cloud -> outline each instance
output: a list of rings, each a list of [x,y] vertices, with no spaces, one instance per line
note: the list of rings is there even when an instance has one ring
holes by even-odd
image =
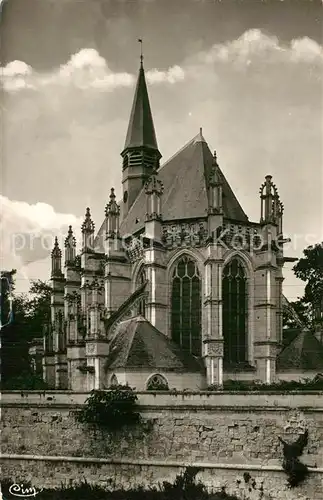
[[[311,63],[314,62],[318,62],[322,63],[323,59],[323,50],[321,46],[316,42],[308,37],[303,37],[305,38],[293,40],[291,43],[291,50],[292,60],[296,61],[302,61]]]
[[[74,215],[55,212],[53,207],[45,203],[30,204],[20,201],[14,201],[0,195],[1,217],[0,222],[1,244],[1,269],[18,268],[18,290],[26,290],[29,286],[30,279],[36,279],[38,270],[40,279],[48,280],[50,269],[50,253],[53,246],[55,236],[57,235],[61,249],[63,249],[68,225],[74,226],[75,236],[79,237],[79,229],[83,219]],[[29,272],[33,269],[32,274]]]
[[[42,74],[35,71],[23,61],[16,60],[9,63],[0,69],[0,80],[5,90],[9,92],[19,91],[25,89],[31,89],[36,90],[53,85],[68,86],[70,85],[80,89],[97,89],[107,91],[112,91],[117,88],[122,87],[129,87],[133,86],[136,78],[135,75],[125,72],[114,73],[109,67],[106,60],[94,49],[85,48],[72,55],[67,63],[62,65],[51,72],[52,73]],[[157,84],[166,83],[173,84],[184,79],[184,72],[179,66],[174,66],[165,71],[160,71],[156,69],[151,70],[146,73],[147,79],[151,84]]]
[[[207,51],[202,52],[197,56],[200,63],[208,64],[213,63],[227,63],[239,65],[247,65],[254,61],[262,62],[268,64],[283,62],[292,62],[315,63],[322,65],[323,61],[323,51],[321,46],[315,41],[307,37],[292,40],[289,44],[281,44],[276,36],[267,35],[258,29],[253,29],[247,31],[236,40],[227,42],[223,44],[215,44]]]
[[[321,46],[313,40],[307,37],[292,40],[288,45],[281,44],[276,36],[267,35],[257,28],[245,32],[238,39],[220,44],[215,44],[208,50],[192,56],[180,66],[176,65],[164,71],[155,68],[146,72],[147,79],[150,84],[173,84],[184,81],[188,77],[199,78],[199,74],[195,66],[207,66],[217,64],[223,64],[230,65],[237,69],[245,68],[252,64],[305,63],[321,67],[323,62],[323,51]],[[85,48],[71,56],[67,62],[49,73],[40,73],[34,70],[23,61],[15,60],[0,68],[0,81],[5,90],[9,92],[18,92],[22,90],[38,90],[44,87],[56,85],[65,87],[72,86],[83,90],[88,89],[94,89],[109,92],[121,87],[132,87],[137,76],[126,72],[113,72],[106,61],[95,49]]]
[[[147,72],[147,81],[151,84],[167,82],[171,84],[181,81],[185,80],[185,71],[181,67],[176,65],[172,67],[167,71],[160,71],[156,69],[151,70]]]

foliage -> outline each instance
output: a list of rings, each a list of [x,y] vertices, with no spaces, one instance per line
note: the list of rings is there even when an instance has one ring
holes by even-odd
[[[5,390],[47,390],[48,386],[44,380],[40,377],[29,371],[20,374],[15,377],[13,377],[6,381],[2,382],[2,389]]]
[[[310,303],[315,307],[321,305],[323,297],[323,241],[313,246],[309,246],[303,251],[304,257],[300,259],[293,268],[296,277],[306,282],[304,298],[304,302]]]
[[[137,397],[132,388],[128,386],[119,385],[108,391],[96,390],[92,390],[90,396],[86,400],[84,408],[76,413],[77,422],[88,424],[92,426],[106,429],[112,431],[116,431],[122,428],[139,424],[142,421],[140,415],[137,411]]]
[[[12,378],[15,386],[18,380],[23,380],[27,373],[29,377],[32,377],[29,355],[28,351],[30,343],[34,337],[42,337],[43,326],[50,318],[50,297],[51,287],[45,282],[39,280],[31,282],[30,292],[30,296],[23,294],[13,294],[13,321],[9,324],[3,327],[1,331],[2,349],[1,382],[3,386],[10,386]],[[3,286],[3,293],[1,307],[2,318],[3,324],[8,316],[9,303],[8,298],[8,290]],[[5,273],[11,277],[13,291],[16,270]]]
[[[303,324],[307,327],[311,327],[312,317],[312,307],[310,303],[306,302],[304,298],[299,298],[298,300],[290,303],[291,306],[294,310]],[[283,325],[289,328],[299,328],[299,324],[295,320],[285,309],[283,315]]]
[[[248,392],[254,391],[261,392],[279,392],[302,391],[311,391],[309,390],[319,391],[323,390],[323,376],[318,376],[313,379],[303,379],[303,381],[280,381],[270,384],[259,383],[251,381],[250,382],[231,380],[224,381],[223,390],[227,391]],[[209,391],[218,391],[219,387],[215,385],[211,385],[206,389]]]
[[[308,429],[303,434],[299,436],[297,440],[293,443],[286,443],[283,439],[279,438],[279,439],[283,446],[283,451],[284,457],[283,466],[284,470],[288,476],[288,485],[292,488],[297,486],[305,480],[309,473],[308,466],[300,462],[299,458],[303,453],[304,449],[308,443]]]
[[[60,490],[49,489],[43,490],[41,494],[42,500],[78,500],[82,499],[91,500],[239,500],[238,497],[227,494],[224,488],[218,493],[208,493],[205,487],[200,483],[195,484],[195,477],[199,469],[188,467],[184,473],[177,476],[173,484],[165,482],[157,488],[155,487],[146,490],[142,487],[130,490],[119,489],[111,492],[111,485],[114,481],[108,480],[107,483],[110,483],[109,490],[95,485],[91,485],[86,482],[74,487],[69,487],[63,486]],[[7,497],[10,483],[7,481],[2,483],[3,494]],[[25,487],[32,486],[25,483]]]
[[[33,326],[34,332],[42,332],[42,328],[44,324],[50,320],[51,314],[50,305],[52,288],[49,284],[40,280],[30,282],[32,283],[29,292],[31,296],[27,303],[27,313],[30,320]]]
[[[19,296],[13,298],[13,317],[9,323],[9,283],[5,280],[1,280],[1,315],[3,326],[1,330],[1,382],[2,384],[23,371],[28,369],[30,365],[28,355],[28,336],[26,335],[25,304],[24,298]],[[15,284],[14,282],[16,270],[1,273],[7,277],[11,283],[11,287],[14,292]]]

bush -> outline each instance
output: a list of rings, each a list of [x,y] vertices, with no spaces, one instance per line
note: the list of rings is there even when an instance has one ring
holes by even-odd
[[[124,427],[138,425],[141,421],[140,415],[137,411],[137,396],[129,386],[125,386],[119,385],[108,391],[96,390],[92,390],[90,396],[86,401],[83,409],[76,413],[76,417],[78,422],[87,424],[109,430],[114,431],[118,430]]]
[[[12,378],[6,381],[1,383],[1,389],[4,390],[48,390],[49,388],[45,381],[41,377],[36,375],[32,373],[23,373],[20,375]]]
[[[223,488],[219,493],[209,494],[203,484],[199,483],[195,484],[195,476],[200,470],[189,466],[184,473],[177,476],[173,484],[165,482],[158,488],[154,487],[147,491],[141,487],[131,490],[120,489],[115,491],[108,491],[102,487],[89,485],[86,482],[74,487],[62,487],[60,490],[46,489],[36,496],[41,500],[124,500],[241,500],[234,496],[228,495]],[[1,483],[4,496],[8,499],[9,482],[5,481]],[[25,483],[24,488],[32,486]],[[20,485],[20,480],[16,482]],[[107,481],[109,484],[113,481]]]
[[[279,392],[302,391],[311,391],[309,390],[319,391],[323,390],[323,378],[318,376],[313,379],[303,379],[303,381],[281,381],[271,384],[258,383],[252,381],[248,382],[244,381],[230,380],[225,381],[223,385],[223,390],[228,391],[240,391],[244,392],[253,391],[264,392],[262,391],[271,392]],[[206,389],[209,391],[215,391],[219,390],[219,387],[215,385],[211,385]]]

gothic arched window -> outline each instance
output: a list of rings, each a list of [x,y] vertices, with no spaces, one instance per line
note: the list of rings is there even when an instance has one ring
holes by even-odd
[[[244,265],[237,259],[232,259],[225,267],[223,271],[222,285],[223,305],[223,325],[224,347],[224,363],[227,365],[247,362],[247,325],[248,315],[247,292],[247,278]]]
[[[138,275],[137,280],[137,288],[143,285],[147,280],[146,272],[145,268],[142,268]],[[145,317],[146,313],[146,300],[144,296],[140,301],[138,307],[138,315]]]
[[[151,376],[148,381],[146,385],[146,389],[149,391],[150,390],[169,390],[167,379],[163,376],[159,374],[154,374],[156,375]]]
[[[171,319],[171,326],[172,338],[182,349],[191,353],[197,356],[201,356],[201,280],[196,262],[190,257],[184,256],[178,262],[174,270],[172,278]]]

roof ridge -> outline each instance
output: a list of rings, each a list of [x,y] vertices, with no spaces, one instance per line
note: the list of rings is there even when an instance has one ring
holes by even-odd
[[[168,159],[162,164],[158,170],[159,173],[161,169],[162,169],[171,161],[182,152],[190,145],[194,142],[199,134],[198,134],[195,136],[189,141],[180,149],[176,152]],[[205,142],[207,145],[209,144],[205,141]]]

